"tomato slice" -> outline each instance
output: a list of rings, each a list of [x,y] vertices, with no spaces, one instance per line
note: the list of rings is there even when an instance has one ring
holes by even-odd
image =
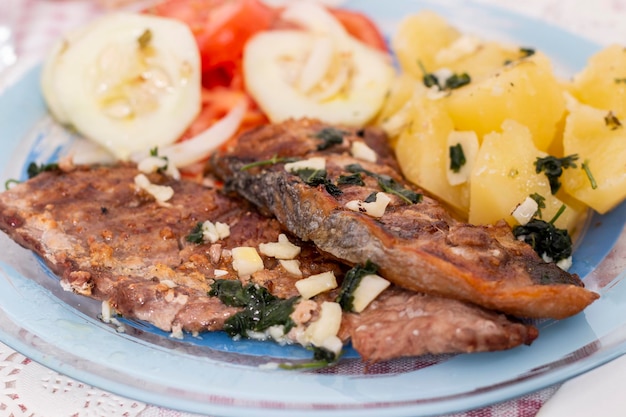
[[[151,7],[147,11],[154,14],[177,19],[187,24],[196,38],[200,53],[203,72],[214,70],[224,65],[228,68],[221,68],[216,75],[222,76],[232,74],[234,68],[233,64],[241,58],[246,41],[257,32],[268,29],[278,17],[278,11],[257,0],[168,0]]]
[[[331,8],[329,10],[340,22],[351,35],[364,43],[373,47],[384,51],[388,51],[388,47],[384,37],[379,29],[373,21],[369,17],[362,13],[344,9],[339,9]]]

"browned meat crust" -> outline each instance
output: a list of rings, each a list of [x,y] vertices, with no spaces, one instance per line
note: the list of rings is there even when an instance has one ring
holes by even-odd
[[[385,175],[407,189],[412,188],[400,176],[385,146],[386,140],[379,131],[343,129],[343,141],[320,151],[319,133],[329,126],[314,121],[304,120],[262,127],[242,135],[226,150],[213,158],[213,170],[225,180],[227,189],[235,191],[278,219],[287,229],[304,240],[311,240],[322,250],[350,263],[363,263],[369,260],[379,265],[382,275],[394,283],[408,289],[469,301],[488,308],[523,317],[565,318],[579,312],[599,296],[585,289],[579,277],[563,271],[554,264],[545,262],[527,245],[515,239],[509,227],[504,222],[491,226],[473,226],[456,221],[439,203],[425,195],[420,203],[410,204],[397,196],[390,195],[392,201],[381,218],[374,218],[364,213],[350,210],[344,206],[351,200],[365,200],[373,192],[382,191],[376,176]],[[286,171],[280,158],[294,157],[304,159],[322,155],[326,160],[327,179],[335,185],[340,175],[348,174],[347,166],[354,164],[375,175],[363,174],[364,185],[340,185],[341,194],[332,196],[326,183],[311,187],[296,175]],[[350,155],[351,143],[363,141],[378,152],[379,158],[375,163],[359,160]],[[270,159],[279,163],[263,164],[248,168],[247,164]]]
[[[256,247],[261,243],[276,241],[281,229],[276,220],[259,215],[242,200],[230,198],[192,182],[175,181],[158,174],[151,175],[151,182],[174,187],[174,195],[167,205],[161,205],[133,186],[133,178],[138,172],[131,166],[78,168],[68,172],[46,172],[0,195],[0,228],[22,245],[38,253],[59,277],[66,288],[90,297],[108,301],[125,316],[147,321],[166,331],[182,329],[192,332],[221,330],[225,320],[239,310],[223,305],[217,298],[207,296],[217,268],[228,272],[224,278],[237,279],[228,250],[243,245]],[[346,315],[342,336],[346,340],[351,337],[365,360],[377,360],[428,353],[451,353],[507,349],[534,340],[538,333],[533,326],[508,321],[503,316],[463,302],[414,294],[405,290],[395,289],[361,315]],[[294,277],[288,275],[274,259],[263,257],[266,269],[248,278],[283,298],[297,295]],[[315,246],[290,238],[303,249],[298,258],[304,276],[332,270],[341,280],[345,267],[319,253]],[[231,225],[231,236],[215,244],[191,244],[185,238],[198,221],[220,221]],[[412,311],[428,311],[419,325],[430,327],[430,331],[415,336],[414,317],[396,312],[399,299]],[[316,318],[317,302],[308,307],[296,321],[304,324]],[[364,332],[363,324],[373,329],[381,312],[381,322],[390,332]],[[371,346],[384,347],[390,334],[394,335],[394,349],[372,350]],[[332,299],[334,294],[327,294],[317,300]],[[388,320],[391,313],[397,315],[393,323]],[[459,338],[460,333],[475,336]],[[437,314],[430,314],[436,305]]]

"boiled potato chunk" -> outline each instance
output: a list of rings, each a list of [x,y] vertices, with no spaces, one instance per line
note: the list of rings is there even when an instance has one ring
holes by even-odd
[[[610,210],[626,198],[626,126],[619,126],[604,119],[609,115],[607,110],[599,109],[581,104],[572,104],[570,108],[570,113],[566,120],[566,125],[563,142],[565,155],[578,154],[578,169],[568,169],[563,172],[563,185],[566,191],[598,212],[603,214]],[[588,167],[588,172],[580,168],[583,163]],[[592,183],[592,178],[595,182],[595,190]],[[626,124],[626,119],[619,122]]]
[[[436,69],[443,68],[448,68],[454,73],[459,74],[468,73],[473,81],[477,81],[485,77],[490,76],[504,67],[507,62],[512,62],[521,59],[524,54],[519,48],[509,47],[503,44],[496,42],[487,42],[476,39],[473,50],[468,47],[458,49],[467,51],[463,54],[452,54],[440,53],[436,55]],[[455,45],[472,42],[470,37],[462,37],[447,49],[455,51]],[[456,59],[445,59],[451,57]]]
[[[448,155],[449,151],[448,138],[454,127],[441,100],[431,100],[418,91],[411,100],[410,118],[411,123],[402,133],[398,139],[395,149],[397,158],[401,168],[407,179],[433,194],[450,205],[458,211],[462,217],[466,217],[469,206],[469,185],[465,183],[454,186],[450,185],[447,175],[448,167]]]
[[[430,74],[445,67],[457,74],[468,73],[472,79],[478,79],[491,74],[504,66],[506,62],[519,60],[525,54],[518,48],[509,46],[502,43],[486,41],[471,35],[464,35],[451,25],[442,17],[431,11],[424,11],[407,17],[399,24],[398,29],[392,41],[392,48],[398,58],[402,70],[416,79],[421,80],[425,70]]]
[[[469,222],[473,224],[491,224],[503,218],[512,226],[517,224],[511,213],[530,195],[537,194],[544,197],[545,208],[541,210],[541,218],[546,221],[552,220],[564,203],[551,193],[548,178],[542,173],[536,174],[534,163],[537,157],[546,157],[545,153],[537,149],[533,142],[530,130],[516,121],[506,120],[502,125],[501,132],[494,132],[485,136],[475,163],[471,180],[471,197],[469,213]],[[579,209],[567,206],[555,222],[555,226],[573,232],[576,228],[581,214]]]
[[[619,118],[626,119],[626,48],[620,44],[607,47],[591,57],[585,69],[574,78],[572,91],[576,98],[582,102],[597,108],[613,111]]]
[[[450,96],[445,98],[450,115],[457,130],[474,130],[480,138],[499,129],[504,121],[511,118],[529,128],[535,147],[546,152],[558,131],[558,124],[565,112],[565,101],[562,87],[553,74],[550,62],[544,55],[537,53],[535,55],[508,66],[498,73],[477,82],[473,82],[452,92]]]
[[[455,28],[449,25],[447,21],[437,14],[430,11],[424,11],[405,17],[399,24],[396,32],[392,40],[392,49],[396,55],[402,70],[417,79],[421,80],[424,74],[421,68],[420,63],[431,72],[436,68],[435,57],[438,52],[448,46],[461,37],[461,33]]]

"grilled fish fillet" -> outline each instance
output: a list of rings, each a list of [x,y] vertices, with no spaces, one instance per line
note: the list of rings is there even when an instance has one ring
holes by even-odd
[[[266,287],[273,294],[282,298],[297,296],[296,277],[286,272],[276,259],[263,256],[265,269],[246,277],[239,277],[233,268],[230,249],[241,246],[258,247],[260,243],[276,242],[282,230],[277,220],[260,215],[244,200],[227,197],[219,192],[188,181],[176,181],[157,173],[149,175],[151,183],[173,187],[174,195],[166,204],[156,202],[153,197],[134,187],[134,177],[139,173],[133,166],[122,165],[113,167],[76,167],[70,170],[45,172],[0,194],[0,228],[20,244],[38,254],[58,276],[66,289],[101,300],[105,300],[126,317],[147,321],[164,330],[197,332],[222,330],[225,321],[241,309],[222,304],[218,299],[207,294],[218,270],[226,272],[220,279],[239,279]],[[343,341],[354,340],[364,360],[379,360],[430,353],[451,353],[500,350],[531,343],[538,335],[533,326],[511,321],[503,315],[455,300],[421,295],[395,288],[361,314],[345,314],[342,329]],[[320,253],[314,246],[289,237],[302,248],[298,258],[303,277],[332,270],[341,279],[347,267]],[[216,243],[190,243],[185,238],[196,224],[207,220],[230,225],[230,235]],[[318,318],[320,301],[333,299],[337,292],[330,292],[297,305],[293,314],[294,321],[303,328]],[[364,331],[368,327],[372,330],[383,324],[388,329],[394,328],[395,350],[376,351],[358,346],[381,346],[390,334]],[[408,311],[424,311],[421,315],[398,315],[398,299]],[[431,330],[418,334],[412,331],[417,327]],[[382,317],[396,316],[392,324]]]
[[[278,220],[292,233],[306,241],[311,241],[323,251],[352,264],[362,264],[369,260],[379,266],[381,275],[402,288],[466,301],[519,317],[561,319],[578,313],[598,297],[596,293],[586,290],[578,276],[567,273],[552,263],[546,263],[526,244],[515,239],[509,226],[503,222],[487,226],[475,226],[456,221],[442,205],[413,187],[403,180],[381,132],[370,129],[363,130],[333,128],[312,120],[299,120],[261,127],[243,134],[226,149],[213,157],[211,165],[215,173],[224,179],[226,189],[241,195]],[[316,157],[324,158],[326,175],[315,179],[286,170],[286,161],[307,160]],[[391,199],[382,217],[374,217],[367,212],[364,202],[372,199],[373,194],[382,191]],[[354,143],[365,144],[376,153],[375,162],[353,150]],[[345,184],[347,177],[358,174],[363,179],[363,185]],[[406,200],[416,196],[410,192],[422,194],[419,203]],[[348,203],[357,201],[357,211],[347,208]],[[312,172],[300,171],[310,176]]]

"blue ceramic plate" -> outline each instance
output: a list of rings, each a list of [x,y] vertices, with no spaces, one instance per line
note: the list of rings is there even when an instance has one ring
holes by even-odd
[[[225,416],[410,416],[442,414],[479,407],[525,394],[562,381],[600,365],[626,352],[626,292],[625,273],[607,280],[593,274],[617,240],[626,222],[626,203],[606,216],[594,216],[575,254],[573,271],[584,277],[587,285],[601,293],[601,298],[579,315],[563,321],[545,321],[539,324],[541,335],[532,346],[523,346],[506,352],[407,359],[365,367],[352,351],[337,367],[315,372],[269,370],[259,365],[275,360],[307,358],[309,353],[298,347],[281,347],[271,343],[232,341],[220,333],[179,341],[140,323],[126,322],[122,333],[98,320],[99,303],[62,291],[57,281],[35,256],[19,247],[4,235],[0,236],[0,339],[8,345],[48,367],[84,382],[129,398],[184,411]],[[355,0],[347,2],[346,7],[361,10],[373,17],[387,33],[391,33],[397,20],[404,15],[427,7],[438,12],[462,30],[539,49],[550,55],[560,73],[571,74],[581,69],[590,55],[600,48],[595,44],[540,22],[489,7],[457,2]],[[2,179],[23,178],[25,166],[32,160],[42,162],[53,160],[73,138],[49,119],[39,89],[39,69],[34,69],[0,98],[0,168]]]

